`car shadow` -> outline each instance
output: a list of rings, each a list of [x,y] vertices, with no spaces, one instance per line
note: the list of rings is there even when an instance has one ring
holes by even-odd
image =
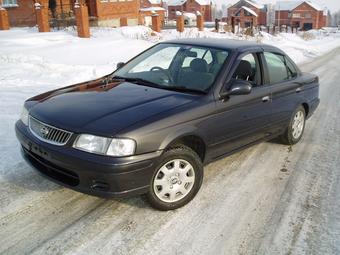
[[[266,142],[276,144],[283,145],[284,145],[280,139],[279,137],[275,137],[277,138],[273,138],[273,139]]]

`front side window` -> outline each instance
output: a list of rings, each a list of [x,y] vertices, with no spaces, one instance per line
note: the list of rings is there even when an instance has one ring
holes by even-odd
[[[261,72],[259,63],[256,54],[248,54],[243,57],[242,58],[232,77],[234,79],[249,81],[253,86],[257,86],[261,84]]]
[[[287,80],[291,79],[291,77],[286,66],[285,59],[283,55],[271,53],[272,52],[265,52],[264,55],[265,59],[267,63],[267,67],[269,76],[270,83],[272,84],[286,81]]]
[[[177,44],[158,44],[135,58],[112,74],[113,77],[117,77],[129,79],[137,79],[150,82],[160,88],[169,89],[184,89],[202,92],[207,92],[214,82],[216,77],[229,55],[229,51],[207,47]]]

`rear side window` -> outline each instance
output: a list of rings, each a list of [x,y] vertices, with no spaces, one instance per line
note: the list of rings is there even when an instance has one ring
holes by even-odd
[[[294,65],[289,59],[285,57],[286,64],[288,72],[289,78],[291,79],[297,77],[297,71]]]
[[[288,71],[288,69],[286,65],[286,61],[284,56],[279,54],[269,53],[271,52],[265,52],[264,55],[265,58],[267,63],[268,71],[270,82],[272,84],[276,83],[283,82],[292,78]]]

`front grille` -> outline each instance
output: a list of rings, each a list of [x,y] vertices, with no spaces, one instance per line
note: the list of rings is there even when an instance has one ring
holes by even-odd
[[[52,144],[61,146],[66,144],[70,138],[72,134],[72,133],[49,125],[42,122],[30,116],[29,119],[29,128],[33,135],[34,135],[39,139],[45,142]]]

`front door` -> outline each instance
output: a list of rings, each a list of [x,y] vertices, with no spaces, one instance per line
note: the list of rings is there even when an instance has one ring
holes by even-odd
[[[89,9],[89,16],[97,17],[97,4],[96,2],[98,1],[90,0],[86,0],[86,3]]]
[[[214,158],[218,157],[264,138],[267,134],[268,128],[270,122],[271,106],[271,97],[268,89],[262,86],[263,83],[262,70],[259,59],[259,53],[253,53],[240,56],[238,62],[237,67],[231,79],[242,79],[250,82],[253,87],[251,93],[247,95],[238,95],[232,96],[227,100],[223,101],[221,100],[217,101],[216,112],[211,118],[211,122],[216,124],[213,128],[213,134],[211,134],[209,147],[212,154],[211,157]]]

